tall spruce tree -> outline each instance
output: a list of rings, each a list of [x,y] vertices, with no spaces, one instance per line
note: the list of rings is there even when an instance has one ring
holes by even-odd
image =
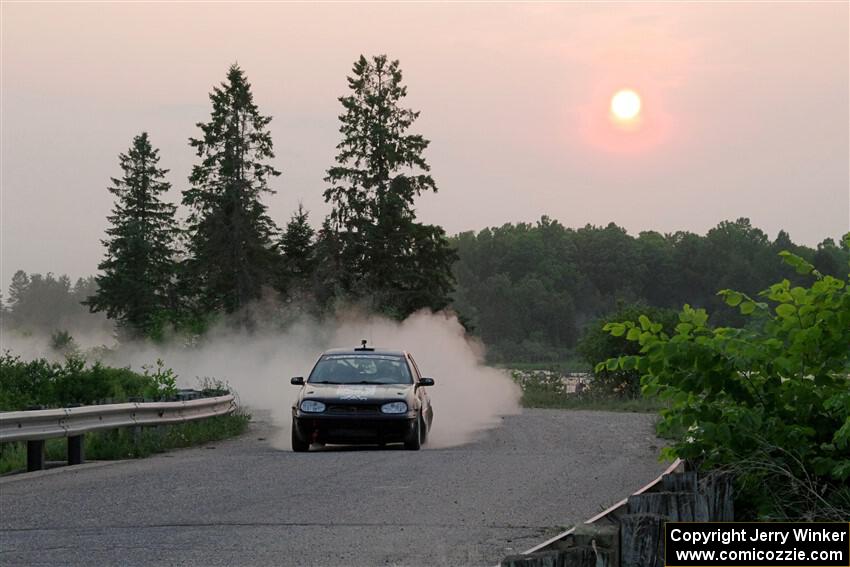
[[[211,91],[212,112],[209,122],[196,124],[202,131],[201,137],[189,139],[202,161],[194,166],[190,178],[191,187],[183,192],[183,203],[191,209],[189,220],[189,257],[184,272],[197,294],[196,305],[201,312],[224,311],[230,313],[260,297],[263,286],[274,284],[279,259],[272,240],[276,228],[260,198],[263,193],[274,193],[268,186],[268,179],[281,173],[266,162],[274,157],[272,139],[267,127],[272,118],[260,114],[244,72],[235,64],[228,70],[226,81]]]
[[[303,205],[299,204],[297,211],[292,215],[280,240],[280,249],[282,253],[284,270],[282,289],[288,291],[298,288],[303,291],[312,275],[316,264],[315,249],[315,231],[308,222],[308,212],[304,210]]]
[[[313,296],[320,308],[333,310],[336,300],[346,300],[348,292],[343,286],[342,245],[338,237],[339,233],[334,229],[329,216],[324,219],[316,238],[314,249],[316,261],[311,279]]]
[[[178,231],[175,225],[175,206],[160,199],[170,188],[170,184],[163,179],[168,170],[158,167],[159,151],[152,146],[146,132],[135,137],[129,152],[118,155],[123,177],[113,179],[109,190],[115,197],[115,203],[108,219],[111,225],[106,232],[109,237],[102,242],[106,248],[105,258],[97,267],[103,272],[96,277],[97,291],[85,301],[92,312],[103,311],[132,334],[147,335],[157,332],[157,326],[166,319],[171,297],[174,274],[174,238]]]
[[[30,279],[27,273],[22,270],[17,270],[13,275],[9,289],[9,305],[13,308],[24,301],[27,292],[30,284]]]
[[[398,61],[389,61],[384,54],[368,60],[362,55],[355,63],[352,76],[347,79],[352,94],[339,98],[345,112],[340,116],[342,140],[337,147],[336,165],[328,170],[325,180],[330,186],[323,195],[333,206],[327,222],[340,246],[341,286],[354,299],[371,301],[372,307],[398,317],[403,317],[421,308],[441,309],[447,305],[453,285],[451,266],[456,257],[441,227],[416,223],[414,201],[422,192],[438,190],[423,154],[430,142],[419,134],[407,133],[420,113],[400,106],[407,93]]]

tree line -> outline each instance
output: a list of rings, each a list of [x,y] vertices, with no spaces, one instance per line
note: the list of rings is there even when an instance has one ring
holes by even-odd
[[[51,333],[58,330],[74,329],[79,332],[92,332],[100,330],[104,321],[99,317],[87,317],[88,311],[83,302],[97,291],[97,284],[94,277],[78,278],[73,284],[67,275],[56,276],[52,273],[42,274],[35,273],[29,274],[19,269],[12,277],[8,290],[8,296],[1,306],[4,328],[17,329],[27,332]]]
[[[145,132],[135,136],[128,151],[119,155],[120,174],[107,189],[115,196],[95,290],[84,302],[92,312],[103,312],[117,323],[123,335],[160,337],[166,328],[198,330],[215,314],[237,314],[230,319],[251,325],[244,308],[270,294],[323,313],[341,303],[362,305],[369,310],[400,318],[422,308],[441,309],[448,305],[453,284],[450,266],[456,257],[442,228],[417,222],[413,206],[416,196],[438,189],[424,155],[430,141],[410,131],[419,113],[402,105],[406,93],[399,62],[381,56],[358,58],[348,79],[349,93],[339,98],[344,110],[339,119],[341,137],[335,162],[326,172],[324,199],[333,207],[317,232],[309,225],[308,213],[300,205],[282,230],[274,222],[261,198],[274,192],[271,181],[282,173],[271,164],[275,154],[269,127],[272,117],[261,114],[244,70],[232,64],[224,81],[210,92],[211,111],[209,121],[198,123],[198,135],[188,140],[197,157],[180,202],[189,214],[183,226],[177,220],[177,206],[162,199],[171,188],[158,152]]]
[[[788,250],[811,262],[820,273],[841,277],[850,258],[850,248],[827,238],[814,248],[794,244],[783,230],[772,240],[747,219],[722,222],[703,235],[686,232],[667,234],[649,231],[633,236],[615,224],[570,229],[545,216],[539,222],[511,224],[452,236],[448,241],[458,260],[451,266],[456,282],[448,308],[454,310],[468,329],[486,343],[490,360],[497,362],[559,362],[573,355],[595,362],[623,349],[623,342],[602,331],[604,321],[636,317],[635,313],[649,313],[655,320],[676,322],[675,312],[685,303],[709,311],[712,325],[742,325],[745,318],[725,304],[716,292],[727,287],[754,295],[768,282],[786,279],[797,285],[802,278],[779,259],[779,251]],[[4,319],[17,328],[49,332],[71,328],[85,311],[80,302],[97,295],[98,285],[94,278],[79,279],[73,286],[67,277],[17,272],[9,288],[9,310]],[[282,287],[293,301],[308,303],[332,297],[334,287],[329,284],[310,288],[336,265],[321,262],[315,247],[319,241],[300,207],[280,235],[278,253],[287,260]]]
[[[802,281],[792,268],[783,263],[777,254],[786,249],[810,261],[823,274],[846,277],[850,248],[827,238],[814,249],[794,244],[787,233],[781,230],[773,241],[746,218],[721,222],[703,236],[689,232],[665,234],[647,230],[634,237],[615,224],[571,229],[545,216],[535,224],[521,223],[459,234],[451,239],[460,257],[453,270],[457,281],[453,307],[483,340],[493,361],[556,361],[569,357],[583,334],[600,332],[607,315],[637,306],[679,310],[684,303],[708,310],[713,325],[741,325],[744,319],[717,296],[719,289],[730,288],[754,295],[770,282],[785,279],[797,284]]]

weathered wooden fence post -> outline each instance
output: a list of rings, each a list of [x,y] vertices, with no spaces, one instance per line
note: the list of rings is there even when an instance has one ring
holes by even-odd
[[[670,521],[700,522],[717,521],[730,521],[734,520],[731,477],[727,475],[710,474],[701,480],[695,472],[667,474],[662,477],[661,492],[645,493],[628,497],[627,513],[621,520],[621,543],[622,567],[644,567],[648,566],[663,567],[665,560],[664,537],[664,523]]]
[[[732,476],[721,473],[709,473],[701,478],[696,471],[684,472],[670,472],[621,503],[546,544],[534,549],[546,549],[537,552],[508,556],[502,560],[500,567],[663,567],[665,562],[664,536],[665,523],[669,521],[734,521],[732,493]],[[681,470],[681,463],[667,470]]]

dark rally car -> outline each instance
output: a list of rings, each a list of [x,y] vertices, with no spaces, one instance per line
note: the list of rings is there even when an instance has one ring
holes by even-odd
[[[312,443],[345,444],[373,444],[404,443],[405,449],[418,450],[425,441],[433,421],[433,409],[424,386],[432,386],[435,380],[422,377],[413,357],[408,352],[370,348],[363,340],[363,346],[352,349],[335,349],[324,352],[319,358],[306,381],[301,377],[292,378],[290,383],[302,387],[292,408],[292,449],[297,452],[307,451]]]

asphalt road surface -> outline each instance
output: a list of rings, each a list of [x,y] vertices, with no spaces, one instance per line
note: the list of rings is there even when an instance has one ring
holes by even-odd
[[[523,414],[505,418],[501,427],[486,434],[480,441],[459,447],[412,452],[388,449],[329,450],[300,454],[274,449],[266,439],[272,436],[268,423],[255,423],[246,436],[202,448],[182,450],[141,460],[83,466],[0,479],[0,565],[341,565],[364,566],[399,565],[495,565],[504,555],[521,552],[612,504],[656,477],[665,466],[656,459],[661,442],[653,436],[653,415],[581,411],[525,410]]]

